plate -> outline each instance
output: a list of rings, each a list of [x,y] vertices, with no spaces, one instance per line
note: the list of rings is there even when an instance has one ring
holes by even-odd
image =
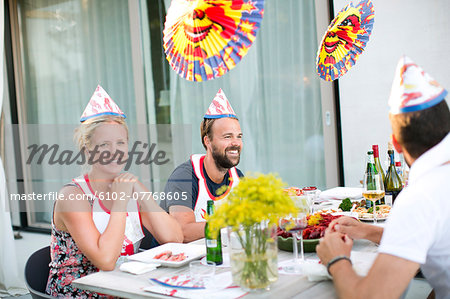
[[[334,187],[336,188],[329,189],[321,192],[319,196],[320,199],[323,200],[327,199],[342,200],[346,198],[350,198],[351,200],[355,200],[361,198],[362,198],[362,191],[363,189],[358,187],[352,188],[354,187]]]
[[[293,252],[293,245],[292,243],[293,239],[292,237],[284,238],[280,236],[278,236],[278,248],[281,250]],[[319,239],[305,239],[304,238],[303,243],[304,252],[315,252],[315,247],[316,249],[317,244],[319,244]],[[299,250],[300,250],[300,245],[299,241],[297,241]]]
[[[334,216],[346,216],[356,218],[358,218],[358,213],[354,212],[344,211],[340,212],[335,212],[331,214]]]
[[[358,216],[358,219],[362,221],[373,221],[374,219],[373,220],[373,216],[371,213],[370,216],[368,214],[367,216],[365,215],[361,217]],[[377,217],[377,221],[383,221],[387,219],[388,217],[388,215],[378,215]]]
[[[172,267],[179,267],[184,265],[188,263],[193,260],[199,259],[206,255],[206,250],[205,245],[194,244],[172,243],[166,243],[166,244],[129,256],[128,259],[131,260],[138,261],[146,263],[158,263],[163,266]],[[172,254],[176,254],[185,253],[186,259],[179,261],[165,261],[153,258],[157,255],[165,251],[172,251]]]
[[[386,205],[377,205],[377,220],[385,220],[388,218],[391,208],[390,206]],[[362,221],[373,221],[373,213],[368,213],[366,208],[359,208],[354,211],[358,213],[358,219]]]

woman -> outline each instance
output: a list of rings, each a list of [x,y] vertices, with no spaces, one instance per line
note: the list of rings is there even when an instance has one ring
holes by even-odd
[[[183,242],[182,231],[176,220],[162,210],[148,194],[147,190],[132,173],[121,173],[128,155],[128,129],[124,120],[125,116],[120,109],[100,86],[98,86],[81,119],[82,123],[75,133],[75,139],[80,150],[84,150],[91,169],[62,188],[60,192],[65,198],[55,203],[52,225],[50,272],[46,292],[52,296],[78,298],[96,298],[99,294],[77,289],[70,284],[73,280],[99,270],[113,270],[119,257],[136,253],[143,235],[141,223],[147,228],[160,244],[171,242]]]

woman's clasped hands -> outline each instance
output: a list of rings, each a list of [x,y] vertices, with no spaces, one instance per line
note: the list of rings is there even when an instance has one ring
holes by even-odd
[[[110,198],[113,199],[112,211],[126,211],[126,208],[129,201],[133,196],[134,189],[135,184],[139,181],[137,177],[130,173],[122,173],[113,179],[113,181],[110,186]]]

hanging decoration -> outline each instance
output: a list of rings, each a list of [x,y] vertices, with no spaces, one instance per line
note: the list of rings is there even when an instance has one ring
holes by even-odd
[[[371,0],[364,0],[355,5],[351,2],[338,13],[329,26],[327,31],[324,35],[317,54],[317,71],[319,76],[326,81],[332,81],[344,75],[356,62],[366,46],[373,28],[374,20],[374,8]]]
[[[190,81],[206,81],[222,76],[234,67],[247,53],[255,39],[261,23],[263,15],[264,0],[173,0],[167,14],[164,31],[164,47],[167,59],[173,69],[182,77]]]

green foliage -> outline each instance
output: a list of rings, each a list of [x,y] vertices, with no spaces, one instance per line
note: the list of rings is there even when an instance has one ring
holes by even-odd
[[[373,213],[373,207],[370,207],[367,211],[367,213]],[[376,206],[376,211],[379,211],[380,207],[379,209],[379,206]]]
[[[339,208],[343,211],[350,211],[353,205],[350,199],[349,198],[345,198],[341,203],[339,206]]]
[[[250,174],[240,180],[238,186],[232,189],[225,202],[217,208],[214,214],[208,219],[209,225],[212,231],[217,231],[223,227],[232,227],[233,230],[238,230],[240,226],[249,227],[263,221],[268,221],[272,223],[277,223],[279,218],[286,216],[297,211],[294,201],[283,190],[286,184],[275,174]]]

